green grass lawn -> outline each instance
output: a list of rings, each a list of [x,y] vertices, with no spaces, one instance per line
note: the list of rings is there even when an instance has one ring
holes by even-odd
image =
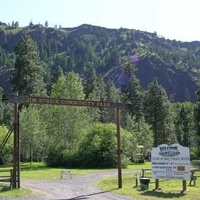
[[[32,192],[30,190],[26,189],[23,188],[10,190],[10,187],[8,185],[4,184],[0,184],[0,200],[1,198],[12,197],[23,197],[31,194]]]
[[[32,163],[23,163],[22,162],[20,171],[21,177],[21,179],[28,180],[50,180],[55,180],[60,178],[61,176],[61,171],[65,168],[57,168],[47,167],[44,163],[40,162],[34,162]],[[70,169],[73,175],[88,174],[103,171],[107,171],[112,170],[114,169]],[[0,171],[2,169],[12,169],[12,167],[0,167]]]
[[[118,194],[129,196],[133,197],[134,199],[141,200],[152,200],[163,199],[167,200],[171,199],[176,200],[199,200],[200,198],[199,194],[200,186],[200,181],[197,177],[196,186],[189,186],[189,181],[186,182],[187,186],[187,190],[183,194],[182,190],[183,188],[182,181],[180,180],[160,180],[159,185],[160,189],[159,190],[155,190],[155,179],[150,179],[149,189],[147,190],[141,190],[140,187],[139,178],[141,174],[141,172],[139,172],[137,178],[138,176],[138,187],[134,187],[136,186],[136,178],[135,173],[133,173],[123,174],[122,181],[122,188],[118,190],[118,177],[114,176],[108,177],[104,179],[97,182],[96,185],[105,190],[111,191]],[[146,163],[143,165],[132,165],[128,166],[128,169],[150,169],[151,167],[150,163]],[[196,161],[191,163],[191,167],[199,167],[200,161]],[[151,177],[151,172],[147,173],[146,172],[146,176]],[[196,175],[200,177],[200,172],[197,172]]]
[[[183,200],[198,200],[200,199],[199,195],[200,183],[199,184],[197,180],[197,186],[188,186],[188,181],[187,184],[187,191],[183,193],[181,192],[182,188],[182,181],[176,180],[166,180],[168,181],[161,180],[159,185],[160,185],[161,190],[154,190],[155,186],[155,180],[151,179],[150,185],[148,190],[142,191],[139,186],[136,188],[134,188],[135,184],[135,181],[132,174],[127,174],[123,175],[123,185],[122,189],[118,189],[117,187],[118,181],[117,177],[112,177],[106,178],[98,182],[97,181],[97,186],[101,187],[102,189],[111,191],[118,194],[130,196],[138,200],[150,200],[163,199],[167,200],[171,199],[176,200],[180,199]]]
[[[43,163],[27,163],[21,165],[21,178],[25,180],[53,180],[60,179],[61,175],[61,171],[65,168],[54,168],[48,167]],[[72,174],[74,175],[87,174],[103,171],[114,170],[112,169],[104,169],[106,170],[98,169],[70,169]]]
[[[134,187],[136,183],[135,178],[135,173],[128,171],[129,170],[136,170],[141,171],[142,168],[151,168],[151,163],[147,162],[143,164],[139,164],[129,165],[127,169],[123,169],[124,172],[128,172],[125,174],[123,174],[122,189],[118,189],[118,176],[111,176],[97,182],[96,185],[100,187],[105,190],[109,190],[116,193],[133,197],[138,200],[150,200],[163,199],[167,200],[172,198],[175,200],[179,199],[184,200],[200,200],[199,194],[200,186],[200,178],[198,178],[196,186],[189,186],[187,181],[187,190],[185,193],[181,193],[182,187],[182,181],[176,180],[171,180],[167,181],[161,180],[160,183],[161,190],[154,190],[155,186],[155,180],[152,178],[149,187],[149,189],[145,191],[141,191],[140,188],[141,187],[135,188]],[[52,168],[48,167],[43,163],[26,163],[21,165],[21,180],[53,180],[60,179],[62,168]],[[25,196],[32,193],[30,192],[32,191],[22,188],[9,191],[9,186],[1,183],[0,188],[0,198],[5,197],[10,197]],[[114,170],[112,169],[70,169],[73,175],[94,173],[96,172]],[[200,161],[196,161],[192,163],[192,167],[196,167],[200,166]],[[0,169],[10,169],[13,167],[0,167]],[[138,178],[141,173],[138,172]],[[200,176],[200,173],[196,174]]]

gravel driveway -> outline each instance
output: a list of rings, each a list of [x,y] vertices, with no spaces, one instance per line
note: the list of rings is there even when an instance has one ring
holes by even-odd
[[[131,198],[115,194],[111,192],[102,190],[94,185],[95,182],[107,176],[113,175],[117,175],[117,171],[115,172],[103,172],[85,175],[72,175],[72,178],[65,178],[57,180],[43,182],[45,181],[21,181],[21,187],[23,188],[27,188],[31,189],[34,193],[30,196],[21,198],[13,198],[13,200],[37,200],[41,199],[56,200],[108,200],[133,200],[133,198]],[[12,198],[9,198],[9,200],[12,200]],[[134,179],[133,182],[134,184]]]

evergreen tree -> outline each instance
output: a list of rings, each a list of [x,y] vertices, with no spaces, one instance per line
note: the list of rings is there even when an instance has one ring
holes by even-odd
[[[13,86],[13,91],[18,93],[20,95],[30,95],[34,96],[44,95],[45,93],[44,74],[44,70],[41,66],[41,64],[39,56],[37,44],[32,40],[30,36],[26,35],[22,39],[15,47],[15,53],[16,57],[15,64],[15,69],[12,75],[11,82]]]
[[[17,28],[19,27],[19,22],[17,20],[14,25],[16,29]]]
[[[116,88],[113,82],[114,81],[109,80],[111,81],[108,81],[106,84],[106,88],[105,86],[107,101],[110,102],[118,102],[120,100],[121,96],[120,89]]]
[[[33,25],[32,19],[29,23],[29,26],[32,27]]]
[[[102,76],[99,76],[97,79],[97,87],[95,91],[93,93],[94,97],[93,95],[94,100],[105,101],[107,101],[106,93],[105,88],[105,83]],[[108,109],[105,109],[103,108],[98,110],[100,110],[100,122],[106,122],[105,120],[105,116],[108,111]]]
[[[173,105],[174,117],[175,131],[178,143],[184,146],[190,147],[191,146],[193,141],[194,141],[194,105],[190,102],[185,102],[183,103],[177,103]]]
[[[100,77],[96,76],[96,74],[95,70],[91,73],[91,77],[87,77],[89,78],[85,81],[87,81],[87,85],[89,86],[89,91],[91,91],[92,92],[88,93],[87,99],[90,100],[102,101],[106,101],[106,99],[105,84],[103,79],[100,75]],[[90,115],[93,119],[94,121],[98,121],[105,122],[104,116],[106,112],[107,109],[99,108],[87,108]],[[88,89],[87,88],[87,86],[85,84],[85,89]],[[93,79],[93,84],[92,81],[89,85],[90,80],[91,82]]]
[[[64,76],[64,74],[62,68],[58,65],[54,71],[53,70],[52,76],[51,83],[54,84],[57,82],[60,77]]]
[[[152,126],[152,130],[154,134],[154,145],[155,147],[161,144],[175,142],[175,137],[172,131],[173,131],[173,126],[172,119],[170,113],[170,103],[167,96],[166,92],[162,86],[158,85],[157,79],[155,77],[153,81],[153,82],[148,85],[147,91],[145,97],[145,104],[144,102],[145,109],[145,113],[146,121]]]
[[[190,94],[188,88],[186,88],[185,91],[185,101],[190,102],[191,102]]]
[[[45,24],[46,29],[48,26],[48,21],[46,19]]]
[[[86,78],[84,86],[85,99],[88,99],[90,94],[94,92],[96,90],[97,86],[97,77],[95,69],[91,66],[90,65],[89,71]]]
[[[112,81],[108,81],[110,82],[106,83],[105,87],[106,97],[106,101],[111,102],[119,102],[121,97],[120,94],[121,96],[120,91],[120,89],[116,88],[113,82]],[[116,121],[116,110],[114,109],[105,109],[104,116],[104,121],[107,123],[111,123],[109,122],[115,123]]]
[[[125,68],[125,73],[129,78],[130,76],[128,84],[124,87],[122,87],[122,93],[124,94],[124,98],[126,103],[130,103],[131,105],[128,109],[129,113],[133,116],[135,116],[137,121],[143,116],[143,107],[144,93],[139,81],[136,77],[134,73],[135,70],[133,65],[132,64],[128,64]]]
[[[196,93],[197,99],[194,112],[195,123],[196,129],[196,136],[197,140],[195,141],[197,141],[198,149],[198,156],[200,156],[200,91],[199,89]]]
[[[12,23],[12,28],[15,28],[15,24],[13,20]]]

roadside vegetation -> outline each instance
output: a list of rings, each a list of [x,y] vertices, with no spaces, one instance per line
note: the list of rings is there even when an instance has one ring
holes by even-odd
[[[118,189],[117,186],[118,182],[117,177],[108,177],[96,183],[96,185],[105,190],[113,192],[117,194],[123,195],[130,196],[137,200],[152,200],[163,199],[167,200],[171,199],[176,200],[180,199],[183,200],[199,200],[199,195],[200,183],[197,179],[197,183],[196,186],[188,186],[189,181],[187,181],[187,191],[183,193],[181,192],[182,188],[182,181],[180,180],[161,180],[160,183],[160,188],[162,188],[158,190],[154,190],[155,188],[155,181],[154,179],[150,179],[149,189],[147,190],[141,190],[139,186],[135,189],[135,179],[134,174],[124,174],[123,177],[123,185],[122,189]]]
[[[160,183],[161,190],[154,190],[155,186],[155,179],[150,179],[149,189],[144,191],[140,191],[139,182],[137,188],[133,187],[136,185],[136,174],[140,177],[141,173],[141,169],[147,169],[151,168],[151,162],[146,162],[144,163],[135,163],[127,166],[127,168],[123,170],[123,185],[122,189],[118,189],[118,176],[111,176],[103,179],[94,184],[96,185],[104,190],[108,190],[115,193],[123,195],[131,196],[138,200],[152,200],[160,198],[163,198],[167,200],[172,198],[175,200],[177,199],[186,200],[190,199],[195,200],[199,200],[199,195],[200,183],[198,178],[196,182],[196,186],[188,186],[189,182],[187,180],[187,191],[181,194],[182,186],[182,181],[176,180],[171,180],[167,181],[161,180]],[[47,167],[44,163],[40,162],[35,162],[31,163],[21,163],[21,180],[38,180],[43,181],[60,179],[62,168],[57,168]],[[10,190],[8,185],[4,184],[0,184],[0,198],[9,197],[26,196],[31,194],[30,190],[22,188],[18,189]],[[112,169],[70,169],[73,175],[88,174],[98,172],[118,170],[113,168]],[[191,166],[196,168],[200,166],[200,160],[196,160],[191,162]],[[0,169],[11,169],[11,166],[9,167],[1,167]],[[200,171],[195,175],[200,176]],[[151,174],[147,172],[147,176],[151,176]]]
[[[171,199],[176,200],[199,200],[199,196],[200,182],[199,178],[200,176],[200,172],[196,172],[195,175],[196,177],[197,175],[196,186],[193,185],[193,182],[190,187],[189,184],[190,181],[185,182],[187,183],[187,190],[184,192],[182,192],[182,181],[180,180],[160,180],[159,185],[160,186],[159,190],[155,190],[155,179],[150,178],[150,182],[148,190],[141,190],[139,180],[139,178],[141,174],[141,169],[149,169],[150,167],[150,163],[146,163],[148,164],[132,165],[127,167],[130,169],[140,169],[140,171],[135,173],[131,173],[125,174],[123,176],[123,187],[120,189],[118,189],[118,177],[115,176],[107,177],[97,182],[96,185],[104,190],[110,191],[115,193],[117,194],[124,195],[132,197],[137,200],[152,200],[163,199],[167,200]],[[200,168],[200,162],[199,160],[195,160],[191,162],[191,168]],[[151,177],[151,173],[147,171],[146,175],[147,177]],[[137,173],[138,181],[138,186],[136,187],[136,175]]]

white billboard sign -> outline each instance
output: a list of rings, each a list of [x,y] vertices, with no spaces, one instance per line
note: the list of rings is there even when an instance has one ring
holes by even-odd
[[[189,148],[181,146],[182,145],[176,144],[169,145],[165,144],[163,144],[151,150],[151,156],[152,174],[152,178],[159,179],[173,179],[190,180],[190,157]]]

